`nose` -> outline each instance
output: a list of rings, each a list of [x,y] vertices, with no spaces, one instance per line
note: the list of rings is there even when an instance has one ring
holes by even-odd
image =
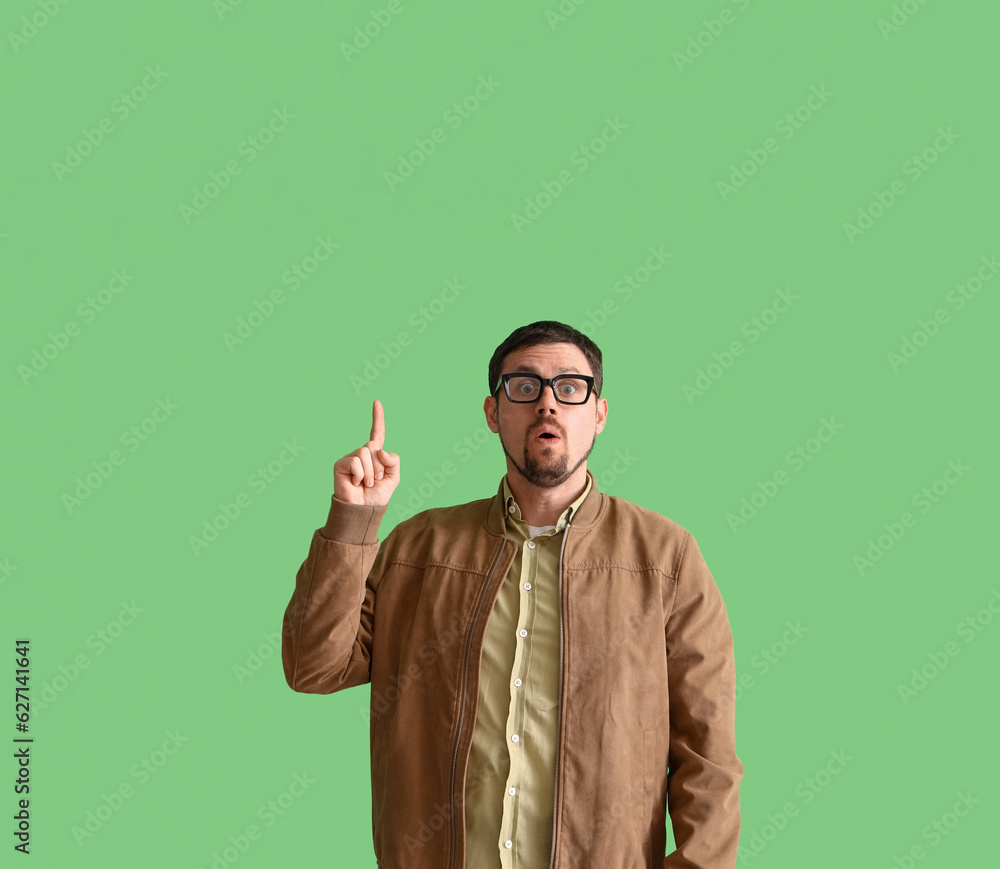
[[[537,402],[537,411],[538,415],[543,416],[549,413],[555,413],[558,407],[558,403],[555,397],[553,389],[551,384],[544,386],[540,397]]]

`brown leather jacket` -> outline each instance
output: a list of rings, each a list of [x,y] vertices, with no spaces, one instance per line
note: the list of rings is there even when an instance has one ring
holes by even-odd
[[[735,679],[732,637],[724,602],[692,535],[674,521],[623,499],[599,492],[595,483],[564,534],[560,564],[561,602],[561,696],[558,733],[552,869],[733,869],[740,835],[739,786],[743,773],[734,742]],[[495,497],[421,513],[397,525],[380,545],[376,532],[386,509],[349,505],[333,499],[328,521],[314,536],[284,617],[282,654],[286,681],[295,691],[325,694],[371,681],[371,779],[374,847],[380,869],[463,869],[465,857],[464,790],[479,691],[479,666],[487,619],[515,555],[515,543],[506,539],[501,485]],[[668,807],[678,850],[664,857]]]

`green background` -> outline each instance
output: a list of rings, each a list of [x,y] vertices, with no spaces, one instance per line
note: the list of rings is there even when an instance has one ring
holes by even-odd
[[[736,642],[744,865],[890,868],[920,845],[919,866],[987,865],[995,851],[988,818],[997,816],[996,667],[1000,636],[995,540],[996,406],[997,223],[997,5],[981,2],[751,2],[530,4],[388,3],[35,3],[18,0],[2,12],[3,147],[0,240],[4,413],[0,602],[9,738],[14,739],[14,638],[31,638],[33,866],[208,868],[253,823],[260,829],[238,866],[373,866],[366,687],[330,696],[295,695],[285,684],[275,644],[296,571],[328,509],[334,461],[367,441],[373,398],[385,403],[388,448],[401,454],[403,476],[380,535],[413,510],[492,496],[505,466],[481,413],[490,353],[511,330],[534,319],[557,318],[587,331],[603,348],[609,420],[588,463],[601,488],[674,518],[695,534],[727,602]],[[281,277],[312,255],[320,237],[338,246],[295,291]],[[205,547],[190,541],[242,493],[246,507]],[[124,783],[133,791],[91,836],[73,834]],[[934,841],[961,793],[979,803]],[[122,462],[90,492],[85,479],[117,449]],[[14,815],[13,760],[5,763],[3,817]],[[655,273],[638,272],[655,246],[671,254]],[[833,751],[852,758],[834,777],[823,775]],[[286,299],[266,317],[253,314],[278,289]],[[173,755],[156,755],[169,732],[184,740]],[[296,773],[313,782],[298,798],[286,796]],[[434,483],[449,459],[459,473]]]

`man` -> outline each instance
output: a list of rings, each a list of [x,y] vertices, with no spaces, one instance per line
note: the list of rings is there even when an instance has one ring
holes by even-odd
[[[666,869],[732,869],[739,837],[739,785],[744,771],[734,746],[735,685],[732,636],[722,597],[691,534],[664,516],[599,491],[585,463],[607,419],[601,352],[589,338],[561,322],[541,321],[515,330],[493,353],[484,409],[488,425],[499,436],[508,469],[494,497],[458,506],[427,510],[397,525],[380,545],[376,532],[401,475],[399,455],[385,451],[383,406],[374,401],[370,441],[334,464],[334,494],[327,524],[316,532],[284,617],[282,654],[286,680],[298,692],[327,693],[371,681],[372,836],[380,869],[567,869],[627,867]],[[677,848],[665,857],[668,810]],[[456,398],[445,391],[428,395],[428,401]]]

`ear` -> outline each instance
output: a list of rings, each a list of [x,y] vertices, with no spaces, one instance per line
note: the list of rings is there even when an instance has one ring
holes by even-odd
[[[485,399],[484,406],[484,411],[488,426],[492,432],[499,433],[498,404],[498,400],[495,396],[490,396]]]
[[[605,427],[607,418],[608,408],[607,401],[603,397],[596,400],[596,426],[595,433],[600,434]]]

